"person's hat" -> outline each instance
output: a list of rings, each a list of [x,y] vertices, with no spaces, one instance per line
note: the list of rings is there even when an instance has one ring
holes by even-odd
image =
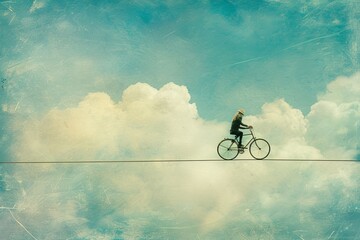
[[[239,109],[238,112],[242,114],[243,116],[245,112],[244,109]]]

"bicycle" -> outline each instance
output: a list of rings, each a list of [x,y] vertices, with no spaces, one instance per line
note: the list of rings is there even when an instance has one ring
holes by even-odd
[[[245,152],[245,149],[249,149],[249,153],[254,159],[261,160],[266,158],[270,154],[271,148],[269,143],[264,139],[260,138],[256,138],[252,129],[253,128],[249,128],[250,132],[242,136],[253,136],[242,148],[239,143],[238,136],[234,138],[226,138],[219,143],[217,147],[217,152],[220,157],[225,160],[232,160],[237,157],[239,153],[242,154]]]

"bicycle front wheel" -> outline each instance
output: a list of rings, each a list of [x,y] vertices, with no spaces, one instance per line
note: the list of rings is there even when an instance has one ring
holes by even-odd
[[[218,144],[217,148],[217,152],[220,157],[225,160],[231,160],[235,158],[239,154],[239,150],[237,142],[233,139],[224,139]]]
[[[258,160],[261,160],[265,158],[269,155],[270,151],[271,150],[270,145],[265,139],[259,139],[256,139],[250,144],[249,151],[252,157]]]

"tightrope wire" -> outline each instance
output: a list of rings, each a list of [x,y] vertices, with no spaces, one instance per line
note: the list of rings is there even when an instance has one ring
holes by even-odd
[[[105,164],[128,163],[168,163],[191,162],[239,162],[244,161],[267,162],[360,162],[359,160],[343,159],[297,159],[265,159],[261,160],[251,159],[235,159],[231,160],[213,159],[165,159],[159,160],[161,159],[137,160],[89,160],[67,161],[0,161],[0,164]]]

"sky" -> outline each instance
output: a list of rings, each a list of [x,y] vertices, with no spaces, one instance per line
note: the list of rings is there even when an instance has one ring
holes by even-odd
[[[285,0],[223,1],[98,1],[82,0],[76,1],[36,0],[32,1],[0,0],[0,231],[6,239],[308,239],[360,239],[360,206],[359,177],[360,61],[360,2],[353,0],[329,0],[289,1]],[[109,161],[194,160],[217,159],[216,146],[223,138],[228,137],[232,117],[239,108],[245,109],[244,122],[253,126],[256,136],[267,139],[272,146],[268,161],[247,161],[251,156],[247,153],[238,157],[239,161],[157,163],[147,162],[110,163]],[[98,163],[81,164],[77,161],[94,161]],[[48,162],[39,165],[31,162]]]

